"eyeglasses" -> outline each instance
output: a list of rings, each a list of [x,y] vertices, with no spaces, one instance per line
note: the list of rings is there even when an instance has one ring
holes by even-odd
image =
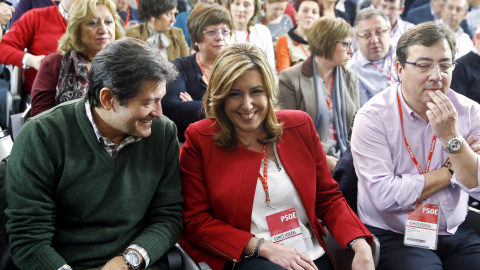
[[[379,30],[374,32],[370,32],[361,34],[355,34],[359,37],[365,39],[369,39],[374,35],[378,38],[382,37],[389,29],[388,28],[384,30]]]
[[[347,51],[350,50],[351,46],[352,46],[352,42],[340,42],[341,44],[345,46],[345,48]]]
[[[216,37],[219,32],[224,37],[226,37],[230,35],[230,30],[222,29],[218,30],[214,30],[204,31],[202,33],[207,35],[208,36],[213,38]]]
[[[447,61],[449,62],[443,62],[436,64],[432,62],[427,61],[417,62],[411,62],[405,61],[404,63],[416,66],[420,71],[421,72],[429,72],[434,69],[435,66],[438,66],[439,70],[444,73],[452,72],[455,67],[456,67],[457,63],[452,61],[453,62]]]

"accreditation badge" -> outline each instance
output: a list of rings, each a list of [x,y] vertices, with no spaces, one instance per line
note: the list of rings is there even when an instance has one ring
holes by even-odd
[[[404,241],[404,245],[417,247],[435,250],[437,249],[438,229],[439,211],[439,205],[426,203],[418,203],[414,210],[410,210],[407,216],[405,234]]]
[[[266,211],[266,220],[269,230],[271,236],[270,241],[274,243],[284,245],[297,250],[303,253],[306,253],[306,248],[295,208],[291,202],[276,206],[273,208]]]

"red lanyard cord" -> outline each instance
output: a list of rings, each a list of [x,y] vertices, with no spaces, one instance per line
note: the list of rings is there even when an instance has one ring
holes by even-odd
[[[422,169],[414,155],[407,141],[405,134],[403,123],[403,112],[402,110],[400,98],[398,92],[397,93],[397,98],[399,109],[400,117],[401,119],[402,131],[406,147],[412,159],[420,174],[423,174],[428,172],[430,167],[433,154],[435,148],[436,140],[436,136],[434,135],[432,139],[432,143],[430,149],[430,151],[425,170],[425,173]]]
[[[388,76],[388,86],[392,85],[391,84],[392,75],[393,59],[393,53],[391,53],[391,62],[390,66],[389,73],[388,73],[381,67],[373,63],[368,63],[368,64],[373,66],[380,70],[386,75]]]
[[[265,202],[269,208],[270,206],[271,208],[269,192],[268,187],[267,178],[268,160],[266,152],[267,148],[267,144],[264,144],[262,152],[263,152],[263,165],[264,163],[263,176],[259,172],[259,177],[266,195],[266,199]]]
[[[130,14],[130,8],[128,5],[127,9],[127,13],[125,22],[122,18],[121,20],[122,24],[124,27],[128,26]]]
[[[208,85],[209,81],[209,78],[206,72],[205,71],[203,64],[201,63],[199,53],[197,53],[196,59],[198,64],[200,67],[202,72],[206,79]]]
[[[329,110],[331,110],[332,95],[333,89],[334,77],[333,73],[332,75],[330,87],[330,96],[327,100],[326,99]]]

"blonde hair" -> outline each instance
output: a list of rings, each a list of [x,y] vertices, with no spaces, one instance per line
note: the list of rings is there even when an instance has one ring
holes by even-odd
[[[67,29],[65,34],[60,38],[59,43],[58,50],[61,55],[71,51],[75,51],[86,54],[86,48],[81,39],[81,24],[86,21],[94,17],[97,5],[102,4],[107,7],[114,19],[115,23],[115,39],[119,39],[125,35],[122,24],[120,22],[120,18],[117,13],[115,4],[110,0],[83,0],[79,1],[75,1],[70,8],[68,15]]]
[[[331,60],[332,58],[337,44],[347,37],[353,36],[353,30],[349,23],[347,23],[343,18],[338,18],[322,17],[314,23],[311,27],[308,32],[308,37],[309,49],[312,54],[323,57],[326,59]]]
[[[233,129],[233,125],[225,111],[224,102],[228,95],[235,80],[247,72],[254,69],[258,71],[263,81],[268,101],[266,118],[263,123],[268,136],[267,138],[257,138],[260,143],[267,143],[275,141],[279,139],[283,131],[282,126],[278,121],[275,113],[278,109],[276,102],[276,89],[274,76],[268,61],[262,49],[257,46],[250,43],[235,43],[226,47],[220,54],[215,61],[211,79],[206,92],[203,98],[203,106],[207,117],[214,119],[220,128],[220,132],[212,136],[219,147],[230,149],[234,149],[240,141]]]

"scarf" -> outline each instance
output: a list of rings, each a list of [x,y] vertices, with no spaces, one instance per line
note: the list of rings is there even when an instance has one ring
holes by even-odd
[[[337,66],[334,71],[334,83],[332,91],[332,99],[333,121],[337,135],[337,145],[332,145],[326,154],[340,158],[347,149],[348,145],[348,133],[346,117],[345,86],[343,75],[342,68]],[[319,134],[321,141],[326,141],[328,137],[330,119],[330,115],[325,96],[322,89],[321,80],[318,74],[315,61],[315,57],[312,57],[313,67],[313,75],[316,98],[317,109],[315,125],[318,134]]]
[[[157,33],[154,31],[147,25],[148,33],[149,31],[149,36],[146,41],[146,43],[150,45],[153,48],[158,48],[160,54],[164,59],[168,60],[167,49],[167,48],[170,44],[171,43],[167,36],[162,32],[163,33]]]
[[[88,87],[88,78],[87,61],[83,55],[78,53],[74,51],[71,51],[63,56],[61,60],[61,65],[60,72],[56,89],[55,103],[57,105],[64,102],[82,97],[85,93]]]

